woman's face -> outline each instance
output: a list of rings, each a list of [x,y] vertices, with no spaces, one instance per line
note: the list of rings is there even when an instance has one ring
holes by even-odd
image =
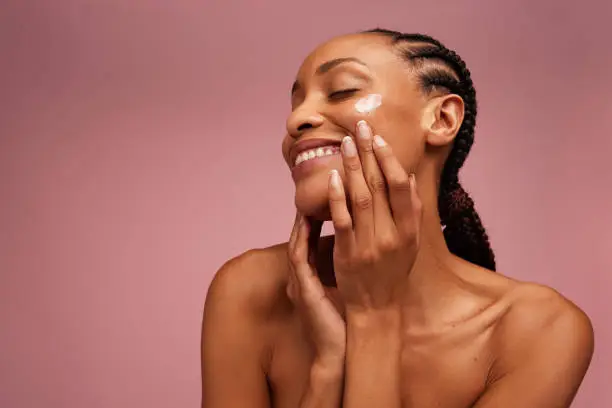
[[[328,203],[328,189],[329,171],[336,168],[343,178],[342,157],[338,153],[341,140],[347,135],[354,137],[358,120],[365,119],[373,129],[374,134],[379,134],[389,143],[398,159],[407,171],[415,171],[423,155],[425,144],[425,132],[421,119],[428,98],[420,91],[415,74],[411,72],[410,65],[395,52],[385,37],[369,34],[356,34],[336,38],[320,46],[308,56],[299,70],[291,96],[292,111],[287,120],[287,133],[282,146],[283,155],[291,170],[296,187],[295,203],[298,210],[307,215],[322,219],[329,219]],[[362,113],[355,109],[356,102],[371,94],[381,95],[381,104],[374,112]],[[298,159],[299,153],[314,149],[315,155],[320,147],[324,156],[302,161],[303,156]],[[296,165],[296,159],[301,162]]]

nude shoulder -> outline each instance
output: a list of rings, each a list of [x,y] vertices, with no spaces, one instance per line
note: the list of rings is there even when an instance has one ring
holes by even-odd
[[[236,256],[224,263],[214,276],[207,293],[207,304],[213,298],[222,301],[228,301],[248,307],[251,311],[261,315],[266,315],[271,312],[281,297],[285,296],[285,291],[287,280],[287,244],[283,243],[269,247],[252,249]]]
[[[587,315],[575,304],[555,290],[547,286],[533,283],[517,282],[506,294],[508,306],[507,312],[499,322],[502,327],[523,332],[528,332],[556,325],[561,322],[578,324],[588,328],[590,321]]]
[[[500,363],[506,370],[510,369],[548,348],[553,348],[573,355],[586,361],[590,360],[593,350],[593,328],[590,320],[583,310],[552,288],[543,285],[532,283],[516,282],[505,295],[506,311],[499,319],[494,337]]]

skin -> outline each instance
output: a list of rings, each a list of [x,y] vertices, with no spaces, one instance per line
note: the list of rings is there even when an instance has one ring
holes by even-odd
[[[447,249],[438,219],[437,198],[440,172],[464,117],[461,97],[441,93],[423,94],[410,68],[382,37],[361,34],[339,37],[324,44],[307,57],[298,73],[282,151],[290,169],[293,165],[293,146],[306,139],[324,138],[338,143],[349,134],[359,154],[350,156],[350,146],[343,143],[343,153],[306,173],[293,173],[296,186],[295,203],[298,213],[288,243],[247,252],[227,262],[214,277],[206,298],[202,338],[203,407],[305,408],[372,407],[568,408],[589,366],[593,350],[593,331],[589,319],[580,309],[549,287],[513,280],[455,257]],[[370,115],[354,111],[355,101],[371,93],[382,94],[382,106]],[[349,60],[319,74],[321,65],[338,58],[357,58],[366,65]],[[321,221],[332,220],[336,236],[319,238]],[[381,135],[386,145],[374,144],[374,135]],[[364,119],[368,125],[360,132],[355,124]],[[358,88],[355,93],[333,94],[349,88]],[[330,177],[330,170],[337,170],[338,178]]]

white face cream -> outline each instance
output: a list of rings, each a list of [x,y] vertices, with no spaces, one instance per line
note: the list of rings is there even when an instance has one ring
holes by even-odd
[[[382,102],[382,98],[380,94],[371,94],[367,96],[358,100],[355,105],[355,110],[360,113],[372,113],[380,106]]]

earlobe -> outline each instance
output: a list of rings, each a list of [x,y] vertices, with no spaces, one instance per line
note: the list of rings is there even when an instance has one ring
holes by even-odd
[[[452,143],[462,123],[464,115],[464,102],[457,94],[448,94],[431,99],[424,112],[422,124],[424,125],[427,135],[427,143],[434,146],[443,146]]]

